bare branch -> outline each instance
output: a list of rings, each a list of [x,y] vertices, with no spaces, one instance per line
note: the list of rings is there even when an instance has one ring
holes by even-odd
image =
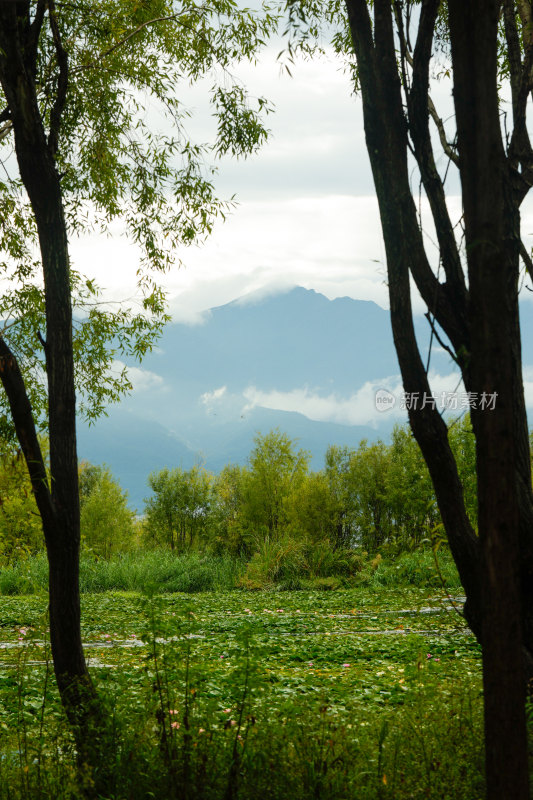
[[[455,166],[459,167],[459,158],[454,145],[448,142],[443,122],[439,116],[432,100],[431,96],[428,96],[428,107],[430,115],[436,126],[438,132],[441,145],[446,155]]]
[[[436,126],[441,144],[446,155],[458,168],[459,160],[454,145],[448,142],[443,122],[439,116],[431,97],[428,92],[427,101],[429,112]],[[398,3],[395,1],[395,14],[401,43],[404,38],[403,33],[403,22],[399,14]],[[414,64],[413,57],[409,47],[405,43],[403,49],[403,54],[408,64],[413,68]]]
[[[527,271],[532,281],[533,281],[533,261],[524,244],[522,240],[520,242],[520,255]]]
[[[428,312],[424,314],[431,328],[432,333],[440,345],[450,356],[455,363],[459,365],[459,362],[456,355],[450,347],[444,342],[437,329],[435,325],[435,321],[431,314]]]
[[[97,61],[84,65],[83,68],[95,67],[98,61],[101,61],[113,52],[119,48],[143,30],[150,26],[159,22],[172,21],[177,21],[177,15],[170,15],[168,16],[160,17],[145,21],[132,31],[116,42],[106,50],[99,54]]]
[[[406,94],[409,90],[409,84],[408,75],[406,67],[406,63],[412,65],[412,57],[410,45],[407,41],[406,34],[404,27],[402,12],[402,0],[394,0],[394,14],[400,42],[400,59],[403,83]]]
[[[11,121],[9,121],[0,127],[0,141],[1,141],[7,137],[11,131],[13,126]]]
[[[465,343],[466,331],[465,327],[467,290],[459,252],[447,206],[443,183],[436,167],[429,127],[429,67],[431,56],[434,32],[440,0],[424,0],[421,11],[417,38],[412,63],[413,76],[412,89],[407,96],[409,130],[413,143],[416,159],[435,223],[442,263],[446,277],[446,282],[441,294],[450,291],[454,298],[454,303],[435,303],[434,314],[456,348]]]

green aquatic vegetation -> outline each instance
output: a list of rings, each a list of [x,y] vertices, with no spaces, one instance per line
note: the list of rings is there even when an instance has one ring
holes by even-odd
[[[304,591],[280,594],[239,592],[142,596],[132,593],[84,594],[82,602],[83,635],[92,672],[112,720],[109,749],[115,783],[108,792],[109,798],[182,797],[249,797],[298,798],[391,797],[475,798],[482,795],[482,745],[479,647],[448,599],[414,588],[401,591],[376,591],[361,588],[330,593]],[[65,726],[49,664],[44,597],[6,598],[0,635],[0,798],[71,797],[79,790],[71,739]],[[9,777],[10,795],[2,788]]]

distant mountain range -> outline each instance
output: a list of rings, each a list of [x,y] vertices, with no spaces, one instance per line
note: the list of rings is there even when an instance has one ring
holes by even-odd
[[[361,439],[387,438],[395,422],[405,420],[405,413],[399,407],[401,387],[388,312],[371,302],[342,298],[331,300],[311,290],[298,287],[280,294],[251,296],[208,311],[201,325],[168,324],[157,348],[140,365],[130,364],[133,393],[90,428],[81,423],[78,428],[79,457],[95,463],[106,463],[129,494],[130,504],[142,513],[144,497],[148,495],[147,476],[152,471],[175,466],[189,467],[203,462],[207,468],[218,472],[226,463],[245,463],[256,435],[277,427],[299,441],[297,445],[311,451],[313,468],[321,468],[328,444],[357,445]],[[457,381],[449,356],[433,341],[430,366],[437,386],[455,388]],[[386,388],[397,398],[396,408],[386,414],[376,410],[374,396],[377,389]],[[523,321],[525,363],[533,364],[531,347],[533,323],[530,312]],[[422,353],[427,353],[430,338],[429,325],[421,318],[416,329]]]

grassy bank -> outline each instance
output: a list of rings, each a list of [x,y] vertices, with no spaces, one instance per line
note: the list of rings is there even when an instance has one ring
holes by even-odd
[[[195,554],[177,556],[166,550],[127,553],[105,560],[82,555],[80,563],[80,587],[82,593],[93,593],[113,591],[126,591],[139,592],[154,591],[158,593],[217,591],[229,590],[235,586],[243,570],[242,562],[229,556],[210,556]],[[0,568],[0,595],[23,595],[48,591],[48,567],[45,553],[43,553],[8,567]]]
[[[86,555],[81,557],[80,584],[82,593],[121,591],[168,593],[178,592],[227,591],[237,588],[274,589],[280,590],[295,589],[334,589],[362,586],[374,587],[413,586],[440,588],[444,583],[450,590],[460,589],[458,574],[449,553],[443,552],[438,554],[438,569],[431,550],[420,550],[395,557],[357,557],[352,565],[337,571],[335,561],[329,569],[313,570],[306,566],[279,564],[274,575],[270,564],[264,565],[257,559],[252,565],[254,569],[252,587],[246,577],[250,572],[250,564],[230,556],[205,555],[194,553],[178,556],[166,550],[135,552],[116,556],[109,560],[97,560]],[[0,569],[0,596],[21,595],[46,592],[48,584],[48,568],[45,554],[43,553]]]

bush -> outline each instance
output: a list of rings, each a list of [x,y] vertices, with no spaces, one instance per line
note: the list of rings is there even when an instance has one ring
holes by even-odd
[[[305,559],[304,544],[286,536],[285,538],[274,542],[266,540],[260,542],[257,552],[253,555],[239,584],[243,588],[252,590],[270,588],[277,582],[282,582],[296,588],[293,584],[297,581],[305,570]]]
[[[404,553],[395,558],[374,559],[374,570],[370,575],[367,570],[363,583],[387,587],[411,585],[423,587],[442,588],[443,584],[450,589],[462,589],[458,573],[450,552],[444,549],[440,550],[437,555],[438,569],[435,561],[435,557],[431,549],[419,549],[408,553]]]

